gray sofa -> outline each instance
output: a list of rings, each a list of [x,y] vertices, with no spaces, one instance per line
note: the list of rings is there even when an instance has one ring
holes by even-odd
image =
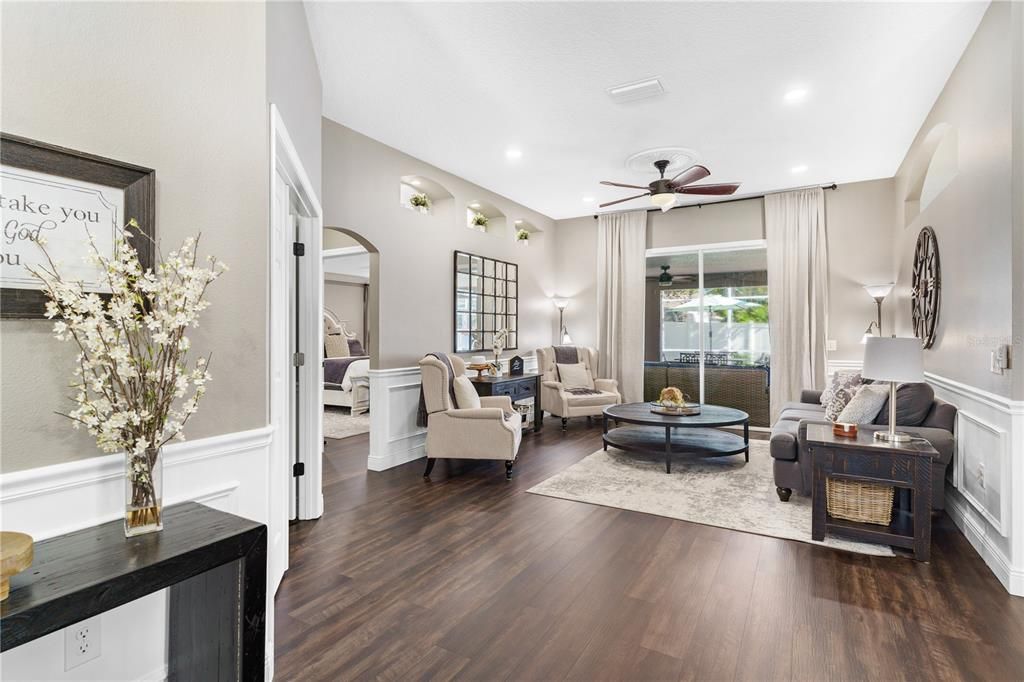
[[[812,487],[810,458],[805,456],[807,424],[828,424],[820,401],[821,391],[804,389],[799,402],[785,404],[771,432],[770,451],[773,461],[774,480],[781,501],[788,501],[792,492],[807,496],[811,494]],[[906,424],[900,413],[903,401],[897,396],[897,425],[900,431],[927,439],[939,453],[939,462],[933,462],[933,486],[932,509],[944,509],[944,484],[945,474],[952,457],[955,445],[954,427],[956,415],[956,407],[934,397],[922,421],[912,426]],[[874,431],[888,429],[887,404],[873,424],[860,424],[860,430]]]

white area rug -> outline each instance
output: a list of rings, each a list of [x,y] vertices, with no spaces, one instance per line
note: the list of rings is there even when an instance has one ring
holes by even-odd
[[[776,494],[768,442],[750,441],[750,463],[745,463],[741,455],[697,460],[678,456],[673,459],[672,474],[666,474],[664,459],[609,448],[608,452],[600,450],[530,489],[530,493],[640,512],[758,534],[822,545],[859,553],[881,556],[894,556],[891,547],[827,537],[823,544],[811,541],[811,499],[794,493],[789,502],[782,503]]]
[[[324,437],[339,439],[370,432],[370,417],[369,413],[351,416],[349,408],[333,406],[324,406],[323,433]]]

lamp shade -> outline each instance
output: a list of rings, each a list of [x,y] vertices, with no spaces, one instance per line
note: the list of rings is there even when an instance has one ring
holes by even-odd
[[[564,310],[568,305],[569,301],[563,298],[555,298],[551,299],[556,308],[560,310]]]
[[[884,299],[891,291],[894,287],[894,283],[885,283],[887,284],[871,285],[866,285],[863,287],[872,298],[879,299]]]
[[[923,348],[919,338],[895,338],[871,337],[866,340],[862,375],[866,378],[883,381],[896,382],[923,382]]]

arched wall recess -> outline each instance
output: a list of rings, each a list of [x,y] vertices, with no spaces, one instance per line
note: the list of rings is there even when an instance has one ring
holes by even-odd
[[[425,214],[434,213],[436,209],[455,197],[442,185],[433,179],[420,175],[405,175],[400,177],[399,190],[399,204],[408,209],[418,211]],[[417,205],[421,200],[412,198],[418,195],[425,195],[427,199],[427,206]]]
[[[337,232],[348,236],[366,251],[369,257],[369,274],[367,291],[364,347],[370,358],[370,369],[375,369],[379,367],[380,356],[379,349],[380,345],[379,322],[380,317],[379,298],[380,253],[376,246],[356,231],[340,227],[326,225],[323,230]]]
[[[959,142],[956,128],[947,123],[941,123],[934,126],[925,137],[920,158],[915,163],[905,197],[905,226],[909,226],[913,221],[950,183],[958,173],[959,163]]]
[[[482,200],[475,199],[468,202],[466,210],[466,227],[482,232],[499,235],[503,234],[506,230],[506,215],[492,203]],[[484,216],[487,220],[486,226],[474,225],[474,217],[478,214]]]

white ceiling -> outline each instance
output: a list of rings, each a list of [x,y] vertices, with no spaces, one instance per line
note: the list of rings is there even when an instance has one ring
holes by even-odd
[[[644,185],[652,179],[625,169],[628,155],[653,147],[677,146],[695,149],[713,174],[706,182],[741,181],[740,195],[812,184],[855,181],[892,176],[986,10],[986,3],[529,3],[336,3],[307,1],[307,15],[324,83],[324,116],[556,219],[593,213],[598,203],[630,195],[626,191],[597,185],[602,178]],[[610,101],[608,87],[653,76],[659,76],[667,93],[657,98],[622,104]],[[784,94],[797,87],[808,90],[802,104],[786,104]],[[649,205],[645,199],[616,206],[615,210]],[[510,146],[523,152],[518,161],[505,158]]]

